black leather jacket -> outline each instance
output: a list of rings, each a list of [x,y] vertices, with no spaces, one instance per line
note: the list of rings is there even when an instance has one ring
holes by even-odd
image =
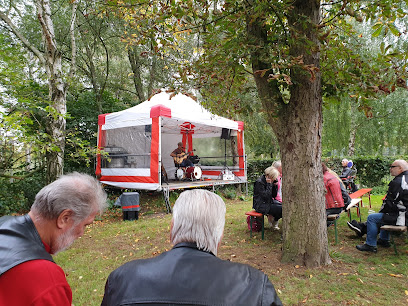
[[[253,199],[253,209],[260,213],[268,214],[270,210],[270,205],[273,203],[273,199],[277,196],[278,188],[276,184],[267,183],[265,175],[261,175],[254,184]]]
[[[351,175],[352,169],[346,166],[347,167],[343,167],[342,173],[338,176],[341,178],[346,178],[346,179]]]
[[[12,268],[24,262],[37,259],[45,259],[54,262],[51,255],[47,252],[35,227],[29,215],[15,217],[7,216],[0,218],[0,275]]]
[[[256,305],[282,305],[272,284],[264,273],[247,265],[222,260],[210,253],[198,250],[194,243],[179,243],[171,250],[153,258],[136,260],[126,263],[111,273],[106,283],[102,305],[218,305],[243,305],[247,306]]]
[[[389,184],[387,194],[379,211],[380,213],[384,213],[383,220],[384,224],[397,225],[397,220],[399,218],[398,222],[403,224],[398,224],[399,225],[404,225],[408,226],[408,171],[404,171],[394,178]]]

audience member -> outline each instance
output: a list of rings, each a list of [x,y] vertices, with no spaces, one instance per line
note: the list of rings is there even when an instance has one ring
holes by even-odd
[[[282,218],[282,203],[276,200],[276,196],[278,191],[278,181],[279,171],[275,168],[271,166],[264,170],[264,174],[258,178],[254,184],[253,199],[253,208],[258,212],[263,214],[268,215],[268,219],[269,223],[274,229],[279,230],[278,223],[280,218]]]
[[[341,213],[344,208],[344,201],[342,195],[340,184],[341,184],[336,176],[332,174],[324,163],[322,163],[323,177],[324,181],[324,185],[326,189],[325,198],[326,212],[326,216],[333,214],[337,214]],[[328,222],[327,224],[328,226],[332,223]]]
[[[377,252],[377,245],[385,247],[389,247],[390,245],[389,239],[391,234],[387,231],[381,230],[378,241],[377,238],[379,229],[383,224],[391,225],[408,226],[408,163],[404,160],[395,160],[390,167],[390,174],[395,177],[389,184],[387,194],[379,211],[379,213],[375,213],[368,215],[366,224],[360,223],[354,220],[351,222],[347,222],[349,227],[353,230],[360,236],[362,236],[366,230],[367,235],[365,243],[355,247],[360,251]]]
[[[72,306],[72,292],[66,279],[64,271],[53,261],[51,254],[55,254],[67,248],[79,237],[83,234],[86,226],[92,223],[96,215],[104,210],[106,206],[106,195],[98,181],[90,176],[78,173],[72,173],[61,177],[57,180],[41,189],[37,195],[29,213],[25,215],[12,217],[8,216],[0,218],[0,305],[62,305]]]
[[[342,196],[344,203],[344,209],[348,208],[347,207],[351,202],[351,197],[350,197],[342,180],[338,175],[337,173],[336,173],[331,169],[326,166],[329,173],[330,173],[336,177],[338,179],[341,190]]]
[[[279,160],[275,161],[274,161],[272,165],[274,167],[279,171],[278,182],[278,190],[277,194],[275,198],[276,200],[282,203],[282,168],[281,161]]]
[[[225,222],[226,207],[222,199],[217,195],[209,191],[196,189],[183,192],[176,201],[173,210],[173,216],[170,228],[170,239],[174,246],[170,251],[165,252],[154,258],[134,260],[123,265],[111,273],[107,280],[102,305],[239,305],[282,305],[272,284],[264,273],[247,265],[219,259],[216,255],[221,243]]]
[[[347,179],[350,175],[352,171],[350,167],[348,165],[349,161],[347,159],[343,159],[341,163],[343,168],[341,174],[338,176],[342,179]]]

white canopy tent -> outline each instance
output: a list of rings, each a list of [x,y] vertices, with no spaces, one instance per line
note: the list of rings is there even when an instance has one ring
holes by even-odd
[[[222,174],[226,168],[231,171],[238,182],[243,183],[247,181],[244,146],[244,122],[230,120],[210,113],[192,98],[186,95],[162,92],[154,95],[151,99],[131,108],[115,113],[99,115],[98,146],[102,154],[98,154],[96,174],[102,183],[118,187],[144,190],[162,190],[163,186],[162,177],[162,171],[167,172],[169,179],[174,179],[175,165],[170,154],[177,146],[177,142],[182,142],[187,151],[192,155],[197,155],[200,159],[199,165],[202,169],[202,180],[222,179]]]

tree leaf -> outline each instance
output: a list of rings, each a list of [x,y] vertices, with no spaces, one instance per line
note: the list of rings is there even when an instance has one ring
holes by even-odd
[[[383,25],[382,25],[379,27],[373,32],[372,37],[377,37],[381,34],[383,27]]]

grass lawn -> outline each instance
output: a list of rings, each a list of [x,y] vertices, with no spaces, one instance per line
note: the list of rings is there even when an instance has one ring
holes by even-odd
[[[393,248],[384,249],[379,247],[377,254],[369,254],[357,251],[355,245],[364,241],[348,228],[346,223],[348,216],[344,213],[338,223],[339,234],[339,244],[334,244],[334,226],[328,228],[329,248],[332,261],[331,265],[312,269],[280,262],[281,250],[281,233],[268,228],[265,231],[265,240],[261,240],[261,236],[258,232],[250,239],[244,213],[252,208],[252,198],[241,200],[226,200],[227,212],[224,238],[219,254],[220,258],[251,265],[266,273],[274,285],[284,305],[364,305],[368,304],[379,305],[408,305],[408,242],[405,234],[396,238],[397,247],[399,254],[395,256]],[[145,208],[137,221],[122,221],[122,214],[120,210],[110,210],[88,228],[84,236],[76,241],[70,249],[55,256],[55,260],[65,271],[73,292],[73,302],[75,306],[84,305],[100,305],[103,295],[105,282],[110,272],[124,263],[134,259],[151,257],[170,249],[169,230],[171,215],[165,213],[164,202],[161,206]],[[382,196],[371,196],[373,209],[378,212]],[[368,212],[368,199],[364,197],[364,206],[361,217],[365,220]],[[140,205],[145,206],[149,201],[143,194]],[[357,219],[355,208],[351,215]]]

